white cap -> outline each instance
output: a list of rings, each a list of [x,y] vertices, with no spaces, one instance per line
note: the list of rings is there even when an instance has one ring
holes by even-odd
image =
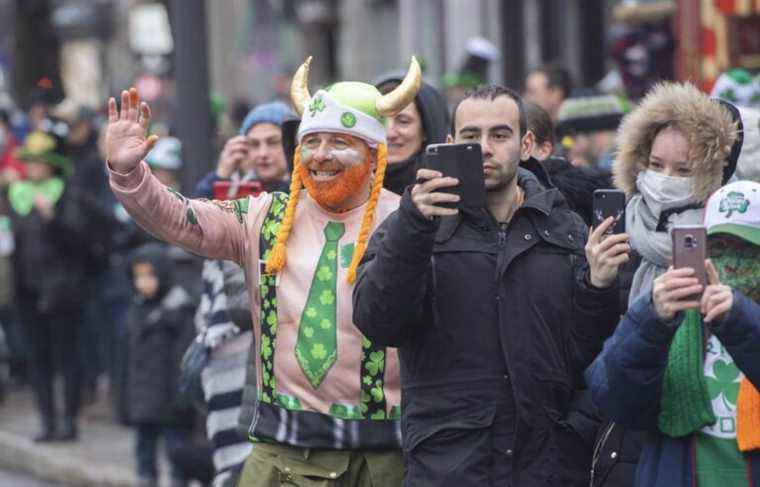
[[[752,181],[738,181],[722,187],[711,196],[706,205],[704,225],[707,229],[708,235],[721,234],[730,234],[760,246],[760,184]]]

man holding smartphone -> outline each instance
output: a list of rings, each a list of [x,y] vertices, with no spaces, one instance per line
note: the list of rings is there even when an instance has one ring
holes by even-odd
[[[526,127],[521,98],[511,90],[493,85],[470,93],[453,111],[453,142],[481,143],[487,206],[478,211],[442,207],[441,203],[458,202],[460,197],[443,191],[459,182],[432,169],[420,169],[417,184],[403,195],[400,207],[376,232],[365,257],[354,293],[354,322],[371,341],[399,347],[402,375],[404,446],[407,461],[406,486],[515,485],[588,485],[591,451],[575,430],[580,422],[571,404],[585,367],[593,360],[618,319],[616,278],[619,266],[629,259],[626,234],[601,238],[613,218],[608,219],[587,238],[585,225],[548,181],[537,162],[529,157],[534,142]]]

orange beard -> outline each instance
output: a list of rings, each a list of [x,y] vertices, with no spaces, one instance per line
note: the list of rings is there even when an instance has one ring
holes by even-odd
[[[371,166],[371,158],[369,158],[364,163],[355,165],[341,172],[340,175],[329,181],[315,181],[311,176],[309,169],[303,165],[300,166],[301,176],[302,181],[310,196],[321,206],[330,209],[340,209],[342,204],[365,186],[369,178]]]

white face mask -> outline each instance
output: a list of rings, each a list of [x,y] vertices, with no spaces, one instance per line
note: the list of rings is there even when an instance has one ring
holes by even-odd
[[[651,209],[657,213],[669,209],[687,205],[693,203],[692,177],[683,177],[669,176],[650,170],[646,170],[638,173],[636,184],[637,188],[642,195],[644,200]]]

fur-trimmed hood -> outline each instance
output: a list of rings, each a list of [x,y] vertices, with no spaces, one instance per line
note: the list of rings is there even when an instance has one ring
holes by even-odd
[[[665,125],[674,124],[683,132],[687,139],[690,150],[689,158],[693,163],[693,192],[698,203],[704,203],[710,195],[722,185],[723,170],[737,136],[737,126],[728,110],[689,83],[659,83],[652,89],[635,109],[624,118],[618,131],[618,152],[613,167],[614,184],[625,192],[628,198],[637,193],[636,182],[638,173],[646,168],[654,136]]]

